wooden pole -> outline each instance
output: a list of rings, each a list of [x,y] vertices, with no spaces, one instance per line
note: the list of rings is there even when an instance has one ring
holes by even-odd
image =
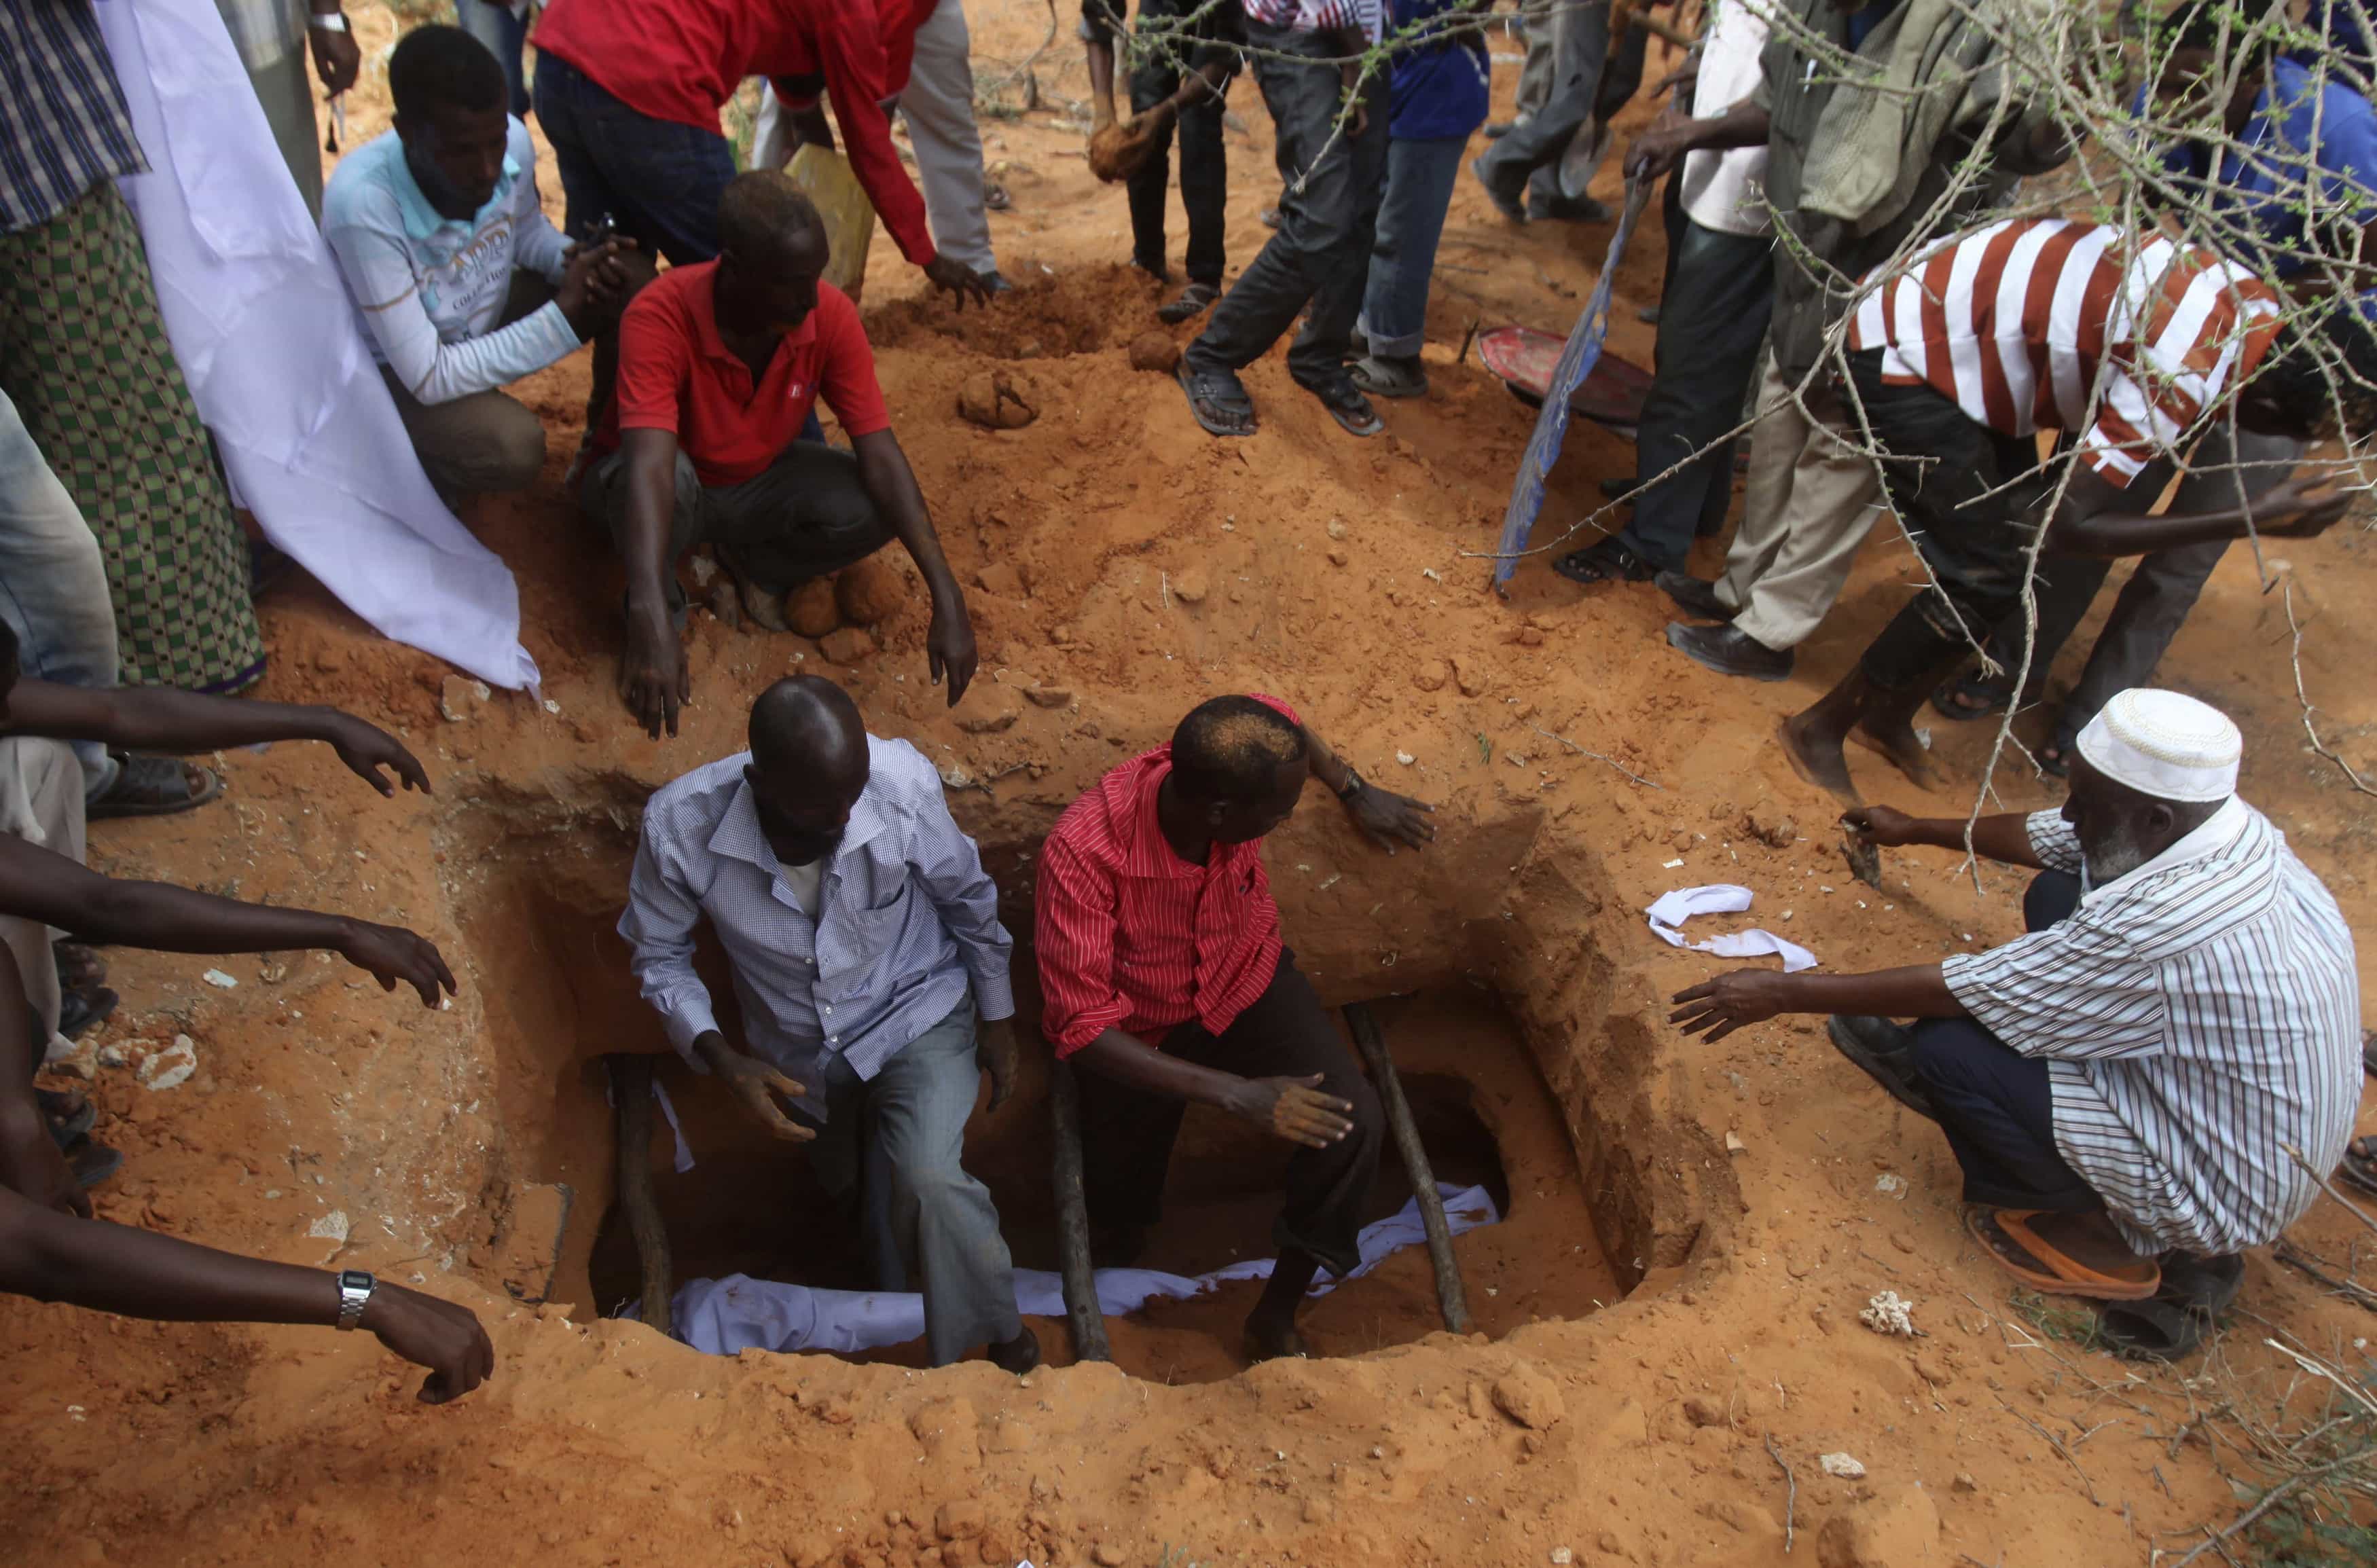
[[[1472,1332],[1473,1324],[1443,1204],[1415,1123],[1380,1027],[1365,1003],[1346,1003],[1343,1011],[1369,1070],[1420,1210],[1445,1327],[1458,1335]]]
[[[1083,1184],[1083,1162],[1077,1082],[1069,1063],[1059,1059],[1052,1064],[1050,1096],[1055,1136],[1054,1180],[1060,1249],[1062,1289],[1078,1361],[1110,1361],[1112,1357],[1095,1287]]]
[[[650,1057],[634,1053],[611,1053],[604,1057],[614,1104],[617,1148],[616,1190],[637,1252],[642,1275],[641,1321],[665,1335],[671,1334],[672,1265],[668,1242],[653,1189],[650,1160],[652,1095],[652,1070]]]

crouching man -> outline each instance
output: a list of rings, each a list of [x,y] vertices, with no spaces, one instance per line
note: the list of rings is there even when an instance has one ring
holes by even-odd
[[[826,1187],[855,1212],[880,1290],[902,1291],[920,1281],[932,1364],[950,1364],[983,1344],[997,1366],[1021,1375],[1039,1364],[1039,1345],[1017,1313],[1009,1254],[989,1191],[962,1167],[962,1138],[984,1068],[990,1071],[994,1109],[1011,1093],[1016,1059],[1009,976],[1011,940],[997,917],[997,889],[948,810],[934,767],[909,744],[870,736],[849,696],[826,679],[806,676],[779,681],[754,702],[747,751],[699,768],[662,788],[648,804],[621,931],[643,995],[663,1016],[670,1040],[699,1071],[716,1074],[781,1139],[809,1143]],[[706,916],[730,960],[747,1040],[742,1049],[726,1040],[694,966],[694,930]],[[777,1095],[799,1103],[805,1120],[788,1117]]]

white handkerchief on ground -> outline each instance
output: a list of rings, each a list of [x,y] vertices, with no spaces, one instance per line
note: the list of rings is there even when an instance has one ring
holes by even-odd
[[[1750,889],[1734,884],[1714,884],[1669,891],[1646,908],[1651,931],[1670,945],[1734,958],[1781,955],[1786,973],[1797,973],[1818,964],[1810,952],[1765,929],[1755,928],[1740,932],[1720,934],[1700,941],[1688,941],[1678,928],[1696,915],[1738,913],[1750,908],[1754,896]]]

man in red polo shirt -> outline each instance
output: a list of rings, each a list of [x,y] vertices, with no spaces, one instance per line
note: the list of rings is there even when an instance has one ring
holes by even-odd
[[[1308,776],[1337,793],[1358,829],[1389,850],[1433,839],[1427,807],[1368,784],[1274,699],[1234,696],[1207,700],[1181,721],[1171,742],[1113,770],[1065,811],[1043,847],[1036,895],[1036,942],[1047,1039],[1081,1069],[1086,1198],[1100,1262],[1127,1263],[1157,1216],[1172,1147],[1188,1102],[1227,1110],[1299,1146],[1287,1167],[1275,1269],[1246,1326],[1248,1359],[1308,1353],[1294,1318],[1319,1267],[1343,1278],[1356,1265],[1360,1210],[1376,1167],[1384,1124],[1378,1101],[1284,943],[1257,845],[1291,814]]]
[[[597,429],[579,499],[610,531],[627,566],[627,643],[621,684],[629,707],[651,736],[675,735],[677,709],[690,699],[689,675],[679,636],[687,604],[674,568],[687,548],[706,542],[743,586],[745,610],[782,630],[781,597],[802,583],[853,564],[897,536],[922,572],[933,604],[926,645],[931,679],[948,678],[950,705],[957,703],[976,669],[976,648],[962,594],[947,563],[913,472],[892,432],[864,330],[850,299],[820,278],[828,257],[825,232],[814,207],[780,172],[743,174],[727,186],[715,219],[722,247],[718,260],[672,268],[642,290],[622,318],[617,396]],[[849,453],[798,437],[821,393],[853,443]]]
[[[831,95],[853,169],[902,253],[938,287],[987,302],[989,281],[935,248],[922,197],[901,164],[883,105],[906,80],[914,31],[902,0],[883,0],[903,53],[893,78],[877,0],[551,0],[536,30],[535,113],[554,150],[567,205],[566,230],[580,238],[607,216],[645,248],[680,265],[711,258],[721,245],[714,225],[719,196],[735,173],[733,154],[720,129],[721,109],[747,76],[768,77],[787,103],[812,103],[822,90]]]

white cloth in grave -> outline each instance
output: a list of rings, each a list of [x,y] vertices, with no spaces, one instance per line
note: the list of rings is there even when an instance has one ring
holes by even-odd
[[[1810,951],[1761,928],[1716,935],[1699,941],[1688,941],[1678,928],[1697,915],[1740,912],[1750,908],[1755,897],[1750,889],[1736,884],[1714,884],[1670,891],[1645,909],[1652,932],[1669,944],[1727,957],[1782,956],[1786,973],[1796,973],[1817,965],[1817,960]]]
[[[169,338],[203,420],[216,438],[237,499],[253,512],[268,537],[381,633],[445,659],[495,686],[535,688],[538,667],[520,642],[518,588],[504,563],[463,528],[427,481],[364,340],[338,268],[309,218],[214,0],[97,0],[96,8],[149,172],[118,182],[138,221]]]
[[[727,1356],[749,1348],[783,1352],[809,1350],[848,1353],[913,1341],[925,1334],[922,1296],[913,1293],[839,1291],[737,1275],[689,1281],[673,1297],[672,1318],[677,1337],[696,1350]],[[1102,1269],[1094,1276],[1102,1312],[1107,1316],[1128,1315],[1155,1299],[1183,1299],[1203,1294],[1228,1281],[1268,1278],[1275,1261],[1262,1258],[1192,1278],[1144,1269]],[[1390,1253],[1426,1242],[1415,1198],[1396,1214],[1363,1228],[1358,1239],[1359,1265],[1349,1279],[1367,1274]],[[1014,1273],[1018,1311],[1028,1316],[1062,1317],[1066,1311],[1058,1274],[1018,1268]],[[1499,1223],[1499,1215],[1483,1186],[1459,1190],[1439,1184],[1452,1234]],[[1323,1295],[1343,1281],[1322,1280],[1308,1294]],[[639,1316],[631,1305],[620,1316]]]

